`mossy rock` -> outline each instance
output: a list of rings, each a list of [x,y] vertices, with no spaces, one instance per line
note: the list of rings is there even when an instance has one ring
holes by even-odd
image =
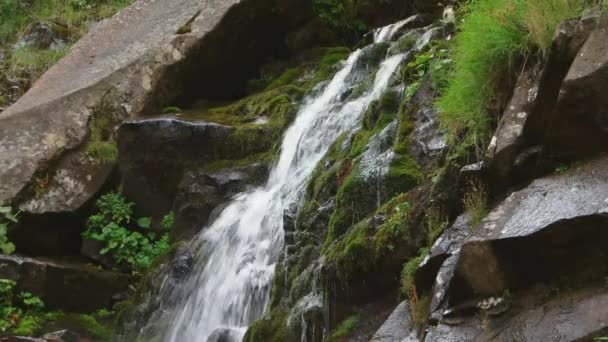
[[[43,326],[42,331],[47,332],[52,332],[66,329],[75,333],[83,337],[87,337],[95,341],[112,341],[112,329],[110,325],[100,322],[94,315],[65,313],[55,313],[50,315],[50,320]]]
[[[253,342],[284,341],[291,341],[289,334],[287,324],[287,318],[289,313],[283,309],[276,309],[271,311],[262,319],[255,321],[248,329],[243,339],[243,342]]]

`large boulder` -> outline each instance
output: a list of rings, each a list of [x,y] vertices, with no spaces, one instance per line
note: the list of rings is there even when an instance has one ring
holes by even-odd
[[[110,19],[95,25],[94,29],[76,44],[68,55],[53,67],[16,103],[0,114],[0,203],[28,203],[20,209],[30,213],[64,212],[78,209],[96,194],[109,174],[114,161],[92,156],[90,149],[92,126],[111,134],[114,126],[126,118],[157,111],[173,99],[185,103],[203,95],[211,99],[232,98],[243,94],[248,79],[255,75],[258,66],[270,55],[280,53],[285,33],[310,15],[310,3],[298,0],[283,1],[267,0],[263,1],[211,0],[202,3],[198,0],[162,1],[139,0]],[[113,143],[106,135],[104,143]]]
[[[435,274],[432,312],[439,308],[454,307],[481,298],[502,295],[505,290],[524,290],[538,283],[551,283],[569,279],[568,287],[600,280],[608,270],[608,255],[605,246],[608,241],[608,233],[604,228],[608,222],[608,157],[603,156],[559,175],[554,175],[536,180],[522,190],[513,193],[491,211],[477,227],[471,227],[466,217],[461,217],[434,245],[430,256],[423,264],[417,275],[417,287],[421,288],[434,286],[428,280]]]
[[[101,308],[110,308],[114,302],[113,297],[126,291],[132,280],[130,276],[125,274],[101,270],[81,262],[49,259],[36,259],[18,256],[0,255],[0,278],[12,280],[17,283],[17,290],[30,292],[43,300],[47,308],[54,310],[63,310],[79,312],[91,312]]]

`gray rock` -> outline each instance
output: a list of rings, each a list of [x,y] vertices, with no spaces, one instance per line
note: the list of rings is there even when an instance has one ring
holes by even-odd
[[[28,28],[28,29],[23,35],[21,39],[14,45],[14,49],[20,49],[26,47],[32,47],[36,49],[48,49],[56,51],[65,46],[65,42],[57,37],[49,25],[41,22],[36,22]]]
[[[604,258],[608,258],[600,247],[606,237],[601,228],[606,222],[608,210],[608,158],[604,156],[568,171],[561,175],[556,175],[536,180],[523,190],[513,193],[493,210],[469,236],[463,245],[456,272],[459,278],[463,279],[463,286],[482,296],[489,296],[502,293],[505,289],[523,286],[531,282],[548,277],[557,272],[565,272],[569,267],[573,267],[570,276],[575,280],[576,262],[597,262],[598,275],[602,272]],[[570,253],[557,253],[563,249]],[[594,257],[589,255],[598,252]]]
[[[300,337],[298,340],[314,342],[321,342],[323,339],[323,333],[325,325],[324,318],[323,300],[321,294],[317,293],[310,293],[299,300],[292,309],[287,320],[287,324],[290,336]]]
[[[30,292],[39,297],[44,301],[46,307],[52,310],[63,310],[81,312],[90,312],[102,308],[110,307],[113,303],[112,297],[117,294],[126,291],[131,281],[131,277],[125,274],[101,270],[80,262],[49,259],[36,259],[11,255],[0,255],[0,278],[12,280],[17,283],[17,290]]]
[[[410,306],[408,302],[404,301],[398,305],[388,318],[373,336],[369,342],[415,342],[419,341],[414,332],[410,315]]]
[[[114,116],[117,122],[158,110],[181,94],[187,99],[197,93],[212,96],[237,96],[239,91],[234,84],[245,84],[245,80],[254,73],[267,56],[268,49],[282,39],[281,34],[273,35],[267,34],[269,27],[272,32],[286,32],[306,19],[309,14],[306,1],[294,0],[277,3],[269,1],[208,0],[161,1],[138,0],[115,16],[99,23],[71,49],[70,53],[39,79],[27,93],[0,115],[0,203],[12,203],[26,201],[35,195],[33,189],[36,176],[45,175],[54,180],[59,172],[64,172],[69,160],[79,160],[89,139],[88,126],[97,111]],[[97,193],[98,187],[69,186],[93,183],[102,185],[108,176],[107,170],[83,168],[77,162],[69,166],[69,178],[62,182],[52,183],[46,191],[57,195],[48,197],[46,203],[23,209],[44,212],[74,211],[79,208]],[[194,17],[189,32],[180,35],[175,32]],[[270,18],[265,10],[271,6],[275,10]],[[108,105],[113,109],[109,112],[100,109]],[[67,206],[64,199],[72,199]]]

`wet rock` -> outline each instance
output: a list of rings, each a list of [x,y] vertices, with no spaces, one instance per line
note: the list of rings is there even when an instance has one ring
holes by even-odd
[[[445,299],[450,281],[454,274],[456,266],[460,256],[460,251],[462,244],[471,231],[470,222],[470,218],[468,214],[463,214],[457,218],[453,225],[446,230],[433,245],[429,254],[423,261],[417,270],[415,280],[417,289],[432,289],[432,295],[430,309],[432,315],[436,313],[437,311],[446,307]]]
[[[207,342],[235,342],[239,340],[239,334],[236,332],[230,329],[217,329],[211,334],[207,340]]]
[[[497,187],[509,181],[512,174],[516,158],[525,146],[526,142],[524,134],[524,129],[526,122],[536,103],[538,94],[538,86],[539,80],[538,71],[532,70],[521,74],[516,84],[511,100],[501,118],[496,131],[491,141],[487,151],[485,165],[492,178],[492,182],[493,186]]]
[[[393,121],[392,123],[371,138],[366,147],[366,151],[362,154],[359,160],[359,169],[361,177],[366,181],[381,179],[389,173],[390,165],[393,160],[395,153],[392,149],[398,125],[396,121]]]
[[[199,0],[188,0],[177,3],[169,0],[155,1],[139,0],[116,15],[99,23],[71,49],[70,53],[38,80],[28,92],[0,115],[0,203],[20,203],[36,196],[32,188],[38,175],[54,179],[58,171],[66,169],[55,167],[78,159],[85,149],[90,137],[89,126],[97,111],[113,116],[117,122],[159,110],[182,94],[179,101],[190,102],[193,96],[203,94],[212,97],[234,98],[244,94],[247,80],[257,73],[259,65],[268,59],[269,51],[276,51],[286,32],[306,20],[309,14],[307,1],[294,0],[279,3],[262,1],[210,0],[202,6]],[[57,194],[54,201],[36,207],[43,212],[74,211],[97,193],[75,185],[91,183],[102,184],[108,177],[107,172],[89,172],[81,170],[81,164],[73,163],[69,167],[69,182],[54,182],[46,191]],[[200,9],[200,14],[192,24],[189,34],[175,35],[176,31],[193,17]],[[78,198],[67,207],[61,198]],[[271,17],[266,10],[271,6],[275,10]],[[49,38],[40,41],[48,44]]]
[[[410,315],[411,310],[409,302],[405,301],[400,303],[385,322],[371,338],[370,342],[415,342],[419,341],[412,327],[412,321]]]
[[[80,342],[83,338],[78,334],[72,331],[68,330],[60,330],[62,331],[58,331],[45,334],[42,337],[45,341],[50,342]]]
[[[453,326],[445,324],[439,324],[436,326],[430,326],[424,340],[430,342],[451,342],[472,341],[476,341],[476,337],[479,333],[480,329],[478,323],[475,319],[472,319],[463,324]]]
[[[485,296],[500,294],[506,289],[524,288],[537,281],[548,281],[566,273],[574,282],[583,270],[576,265],[585,264],[594,269],[595,276],[599,276],[607,267],[608,255],[601,245],[606,243],[608,235],[602,227],[608,220],[608,158],[604,156],[561,174],[536,180],[523,190],[513,193],[493,210],[471,234],[462,246],[454,279],[459,279],[450,285],[451,302],[474,294]]]
[[[119,163],[125,195],[138,204],[137,210],[143,215],[155,217],[170,212],[180,181],[186,188],[189,184],[201,182],[188,181],[188,176],[184,176],[185,169],[191,165],[202,167],[206,164],[220,157],[219,153],[222,149],[228,135],[234,130],[230,127],[202,122],[191,122],[168,118],[129,121],[121,125],[118,133]],[[205,175],[190,175],[203,179]]]
[[[114,272],[100,270],[80,262],[48,259],[36,259],[16,256],[0,255],[0,278],[16,281],[18,290],[30,292],[39,297],[44,301],[46,307],[52,310],[63,310],[81,312],[90,312],[102,308],[110,307],[113,303],[112,296],[125,291],[132,280],[130,276]]]
[[[248,166],[224,169],[212,172],[202,171],[186,171],[175,191],[175,198],[172,206],[176,216],[175,224],[172,231],[172,237],[178,240],[190,238],[209,222],[217,208],[227,201],[233,196],[243,191],[248,187],[261,184],[266,179],[267,169],[266,165],[259,163]]]
[[[316,342],[321,342],[323,339],[323,333],[325,325],[323,313],[324,313],[321,294],[316,293],[311,293],[298,301],[290,312],[287,322],[290,336],[301,336],[301,340]]]
[[[58,37],[57,37],[50,26],[41,22],[36,22],[27,29],[20,40],[14,45],[14,49],[20,49],[26,47],[31,47],[37,49],[42,49],[44,50],[49,49],[54,51],[61,49],[66,43]]]
[[[583,156],[606,150],[605,143],[608,139],[608,100],[601,89],[605,89],[608,85],[608,16],[601,21],[598,28],[593,30],[576,56],[562,84],[552,120],[548,124],[545,144],[549,146],[547,153],[566,157],[579,159]]]

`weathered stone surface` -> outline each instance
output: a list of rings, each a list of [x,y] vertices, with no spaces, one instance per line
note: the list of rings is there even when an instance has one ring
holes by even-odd
[[[418,340],[412,327],[412,321],[410,315],[410,307],[409,302],[405,301],[400,303],[385,322],[371,338],[370,342],[416,342]]]
[[[177,240],[188,239],[200,230],[203,226],[207,224],[215,208],[226,202],[233,196],[245,190],[248,186],[259,185],[266,179],[267,167],[260,162],[249,166],[230,168],[211,172],[201,171],[186,171],[175,191],[175,199],[173,203],[173,210],[176,216],[175,224],[172,231],[172,237]]]
[[[15,44],[14,49],[19,49],[25,47],[32,47],[38,49],[43,49],[58,50],[66,43],[56,36],[51,27],[45,23],[37,22],[31,26],[23,35],[21,39]]]
[[[608,99],[603,91],[608,85],[608,18],[605,18],[596,29],[592,31],[585,43],[576,56],[563,82],[552,120],[548,123],[546,141],[550,148],[549,153],[578,159],[583,155],[589,155],[595,152],[607,150],[605,144],[608,140]]]
[[[294,306],[289,315],[287,322],[290,336],[302,336],[303,340],[314,342],[321,342],[323,339],[323,332],[325,325],[323,314],[323,299],[320,293],[310,293],[299,300]]]
[[[158,109],[181,93],[185,102],[196,93],[218,98],[221,94],[227,97],[238,95],[245,86],[245,80],[255,74],[257,67],[268,55],[268,48],[279,45],[286,31],[310,14],[308,2],[298,0],[277,2],[273,0],[263,1],[210,0],[202,3],[197,0],[161,1],[139,0],[115,16],[96,25],[93,30],[77,43],[69,54],[40,78],[27,94],[0,115],[0,203],[21,202],[32,197],[34,180],[38,175],[54,179],[63,168],[56,166],[80,159],[88,134],[88,127],[97,107],[109,101],[115,110],[111,113],[118,121]],[[69,166],[73,171],[45,190],[50,194],[45,203],[32,207],[40,212],[56,212],[76,209],[95,194],[97,186],[89,188],[90,183],[101,184],[107,176],[107,170],[83,168],[77,162]],[[195,19],[185,34],[175,33],[191,19]],[[66,198],[73,199],[69,204],[64,203]]]
[[[111,307],[113,303],[112,297],[117,294],[126,291],[131,279],[128,275],[107,271],[99,270],[83,263],[48,259],[35,259],[16,256],[0,255],[0,278],[16,281],[18,291],[28,291],[41,298],[50,310],[63,310],[81,312],[90,312],[98,309]]]
[[[608,234],[604,228],[608,220],[608,159],[604,156],[573,169],[561,175],[555,175],[534,181],[526,188],[511,195],[494,209],[470,235],[463,244],[456,271],[459,296],[467,297],[467,291],[484,296],[500,294],[505,290],[528,286],[535,281],[548,280],[558,274],[569,273],[570,279],[576,279],[578,270],[576,264],[589,263],[597,272],[596,276],[600,276],[608,263],[608,255],[602,246],[608,238]]]
[[[538,72],[534,70],[523,72],[517,82],[511,100],[498,125],[496,132],[493,137],[487,151],[485,165],[492,176],[493,181],[501,183],[505,182],[510,176],[516,159],[520,151],[525,145],[524,129],[528,117],[536,104],[538,92]]]
[[[193,166],[202,167],[206,164],[221,157],[226,138],[234,129],[230,127],[203,122],[192,122],[169,118],[160,118],[126,122],[120,126],[118,134],[119,158],[119,168],[122,176],[123,190],[126,196],[138,204],[137,210],[143,215],[156,216],[163,215],[171,210],[172,204],[180,182],[186,169]]]

